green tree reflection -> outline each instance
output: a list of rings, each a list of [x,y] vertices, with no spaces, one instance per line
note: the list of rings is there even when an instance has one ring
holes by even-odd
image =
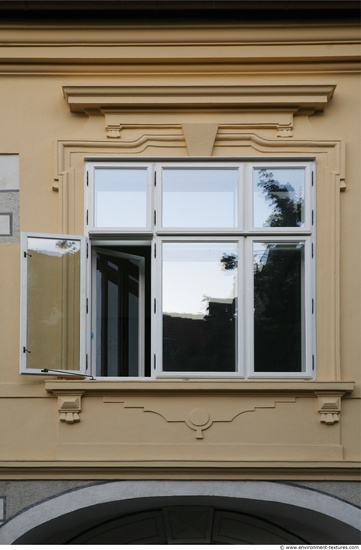
[[[302,279],[303,247],[300,243],[270,243],[265,246],[263,256],[259,262],[254,261],[254,359],[256,372],[296,372],[302,370]],[[272,206],[272,212],[265,223],[269,227],[297,227],[301,225],[301,219],[303,202],[301,198],[297,197],[294,189],[291,184],[282,185],[274,177],[272,173],[264,169],[259,171],[259,180],[257,184],[261,189],[266,199]]]
[[[256,372],[298,372],[302,370],[302,287],[303,283],[302,272],[304,249],[302,243],[271,242],[265,244],[262,257],[254,261],[254,360]],[[257,185],[261,188],[267,202],[272,205],[272,212],[266,221],[266,227],[297,227],[301,225],[301,221],[303,202],[301,197],[297,197],[293,186],[289,183],[283,185],[275,179],[273,174],[265,169],[261,169],[259,173],[259,180]],[[237,268],[237,256],[228,254],[224,254],[221,259],[222,269],[231,270]]]

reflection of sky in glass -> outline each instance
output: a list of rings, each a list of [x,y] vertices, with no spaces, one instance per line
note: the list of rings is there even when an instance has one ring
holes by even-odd
[[[28,240],[28,249],[42,254],[55,255],[61,256],[70,253],[72,254],[80,251],[80,241],[58,239],[60,238],[42,238],[30,237]]]
[[[305,177],[305,172],[303,168],[289,168],[285,169],[273,168],[266,168],[267,172],[273,174],[273,179],[279,182],[281,186],[287,187],[288,193],[280,189],[280,197],[287,195],[293,201],[299,201],[301,198],[302,208],[300,226],[304,225],[304,221]],[[254,227],[269,227],[268,219],[274,211],[274,207],[270,200],[266,200],[266,195],[263,193],[262,186],[257,185],[260,180],[260,168],[255,168],[253,176],[254,208]]]
[[[238,169],[180,169],[163,169],[163,227],[237,227],[237,191]]]
[[[164,243],[163,248],[163,313],[191,315],[206,315],[208,303],[207,298],[224,299],[233,299],[236,295],[236,276],[237,270],[227,271],[222,267],[221,260],[224,254],[233,254],[237,256],[237,243]]]
[[[146,195],[147,173],[147,168],[138,168],[134,169],[130,168],[112,169],[97,169],[95,173],[95,227],[120,227],[124,228],[129,227],[146,227],[146,205],[147,199]]]

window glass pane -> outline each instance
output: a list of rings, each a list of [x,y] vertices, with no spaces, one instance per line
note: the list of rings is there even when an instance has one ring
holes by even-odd
[[[303,168],[292,168],[260,169],[256,168],[253,172],[254,206],[254,227],[302,227],[305,223],[305,172]]]
[[[178,169],[163,169],[163,217],[162,221],[163,227],[178,227],[183,228],[187,227],[202,228],[211,227],[216,228],[229,227],[237,227],[237,191],[238,169],[216,168]]]
[[[125,257],[98,252],[97,257],[96,290],[97,299],[96,318],[96,370],[98,376],[139,376],[140,363],[139,332],[141,324],[145,322],[140,307],[140,286],[142,282],[140,277],[141,267],[141,261],[135,258]]]
[[[142,228],[147,226],[147,168],[125,168],[119,169],[109,168],[95,169],[95,202],[94,223],[95,227]]]
[[[305,365],[304,351],[305,345],[304,292],[304,243],[266,242],[256,242],[253,249],[254,267],[254,356],[255,372],[303,372]]]
[[[64,240],[53,238],[41,238],[29,237],[28,241],[27,260],[27,344],[28,351],[26,368],[32,369],[79,370],[80,318],[80,242],[75,240]]]
[[[163,371],[184,372],[234,372],[236,368],[237,322],[237,243],[176,243],[163,243]]]

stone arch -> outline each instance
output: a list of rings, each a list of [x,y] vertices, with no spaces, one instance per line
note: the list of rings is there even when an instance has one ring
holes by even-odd
[[[210,543],[281,544],[285,543],[334,544],[358,544],[360,535],[359,526],[360,512],[357,507],[330,495],[292,484],[262,481],[160,481],[114,481],[94,484],[64,493],[36,504],[23,511],[4,524],[0,531],[0,544],[64,544],[72,542],[78,544],[111,544],[111,540],[133,543],[135,534],[141,532],[145,535],[136,541],[140,543]],[[195,522],[191,518],[199,518]]]

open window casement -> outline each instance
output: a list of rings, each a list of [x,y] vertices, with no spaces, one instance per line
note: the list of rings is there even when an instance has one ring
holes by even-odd
[[[20,365],[22,373],[39,374],[43,369],[65,371],[84,375],[86,368],[85,339],[86,304],[85,283],[85,237],[69,235],[54,235],[24,233],[22,237],[21,258],[22,270],[21,307],[22,311],[21,318]]]

